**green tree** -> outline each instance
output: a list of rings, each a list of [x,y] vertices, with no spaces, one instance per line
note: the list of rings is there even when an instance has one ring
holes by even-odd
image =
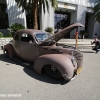
[[[15,36],[14,35],[18,30],[25,29],[25,28],[22,24],[14,23],[12,25],[11,23],[11,27],[10,25],[8,29],[9,31],[8,36],[13,37],[11,36]]]
[[[41,14],[42,4],[43,6],[43,10],[45,14],[45,9],[46,7],[49,14],[49,5],[48,0],[15,0],[17,4],[18,7],[22,7],[23,12],[24,10],[33,11],[33,27],[34,29],[38,29],[38,20],[37,13]],[[58,0],[50,0],[51,4],[54,9],[58,6],[57,1]]]
[[[95,21],[98,21],[100,24],[100,0],[97,0],[96,3],[96,4],[93,9],[94,13]]]

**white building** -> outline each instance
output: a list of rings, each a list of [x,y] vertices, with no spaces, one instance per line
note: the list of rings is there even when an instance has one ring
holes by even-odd
[[[43,12],[41,16],[39,16],[39,28],[43,30],[47,27],[54,27],[55,32],[56,31],[60,29],[62,29],[67,26],[73,23],[79,22],[81,23],[86,27],[80,28],[79,32],[81,30],[87,30],[88,34],[88,38],[93,38],[95,33],[97,32],[99,36],[100,35],[99,30],[100,32],[100,24],[94,22],[94,18],[92,9],[95,3],[95,0],[58,0],[58,7],[54,12],[52,7],[51,6],[49,10],[50,14],[49,15],[46,11],[45,15]],[[26,13],[21,11],[21,7],[19,10],[17,7],[15,0],[0,0],[0,31],[4,32],[5,30],[3,29],[7,29],[11,24],[17,22],[15,23],[20,23],[26,27],[27,28],[32,28],[32,19],[30,18],[31,16],[26,15]],[[73,30],[67,37],[68,38],[73,38],[75,33]],[[7,20],[8,18],[8,22]]]

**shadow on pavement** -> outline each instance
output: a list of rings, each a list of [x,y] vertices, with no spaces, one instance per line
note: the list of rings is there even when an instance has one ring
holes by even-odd
[[[92,51],[80,51],[83,53],[95,53]]]
[[[48,76],[47,77],[47,73],[46,75],[44,71],[42,74],[40,74],[36,73],[32,68],[33,67],[29,68],[27,67],[22,65],[17,62],[16,62],[3,54],[0,54],[0,60],[7,63],[6,65],[9,65],[9,63],[13,64],[20,65],[25,68],[22,70],[28,75],[33,78],[38,79],[36,80],[42,81],[48,83],[55,84],[59,84],[63,85],[67,83],[69,83],[63,79],[59,80],[57,80],[53,79]]]
[[[4,62],[14,64],[18,65],[19,64],[15,62],[11,59],[5,55],[4,54],[0,54],[0,60]]]
[[[59,84],[63,85],[67,83],[69,82],[64,80],[65,79],[58,80],[51,78],[48,76],[47,75],[44,71],[42,74],[39,74],[35,72],[34,71],[27,68],[25,68],[23,69],[25,73],[29,75],[29,76],[38,80],[41,81],[48,83],[55,84]]]

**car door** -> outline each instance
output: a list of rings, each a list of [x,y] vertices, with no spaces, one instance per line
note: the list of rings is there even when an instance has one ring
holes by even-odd
[[[20,50],[21,58],[26,59],[24,60],[32,61],[33,62],[36,58],[36,52],[35,54],[36,49],[36,45],[32,36],[27,33],[26,34],[25,32],[21,34],[21,39],[20,46]]]
[[[20,36],[18,32],[14,38],[13,44],[12,44],[16,55],[19,56],[20,56]]]

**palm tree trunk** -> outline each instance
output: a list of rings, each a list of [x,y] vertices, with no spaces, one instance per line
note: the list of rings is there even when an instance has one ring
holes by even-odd
[[[37,16],[38,10],[38,0],[34,0],[33,11],[33,29],[38,29],[38,20]]]

